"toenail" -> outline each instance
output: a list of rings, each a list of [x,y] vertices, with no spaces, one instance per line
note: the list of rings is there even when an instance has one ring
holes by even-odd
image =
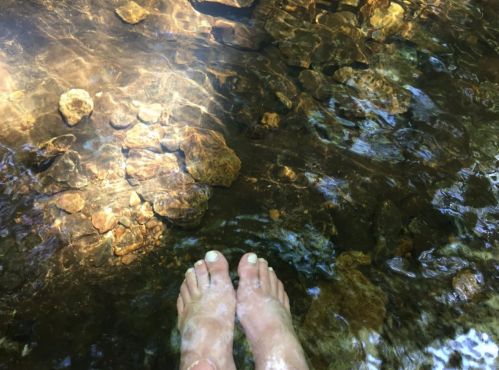
[[[208,251],[205,256],[205,260],[208,262],[213,262],[217,261],[219,257],[217,252],[213,251]]]
[[[264,262],[265,262],[267,261],[263,258],[259,258],[259,261]]]
[[[187,273],[192,273],[193,272],[193,268],[189,268],[186,272]]]
[[[248,255],[247,260],[248,262],[252,264],[256,264],[257,262],[257,255],[253,253],[252,253]]]
[[[269,271],[273,271],[274,269],[272,267],[268,267]]]
[[[199,265],[198,266],[203,264],[203,262],[204,261],[200,260],[196,262],[195,265]]]

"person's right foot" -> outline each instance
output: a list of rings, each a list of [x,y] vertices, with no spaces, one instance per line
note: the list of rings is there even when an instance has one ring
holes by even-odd
[[[258,259],[254,253],[250,253],[243,256],[238,267],[240,281],[237,293],[237,315],[241,323],[252,350],[257,370],[285,370],[290,369],[303,370],[308,369],[303,350],[293,328],[290,310],[289,299],[281,281],[277,279],[276,274],[264,259]]]

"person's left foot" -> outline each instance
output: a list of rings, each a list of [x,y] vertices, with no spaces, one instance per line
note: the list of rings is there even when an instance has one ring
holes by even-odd
[[[181,370],[221,369],[228,370],[236,370],[233,358],[233,337],[236,299],[234,289],[228,273],[228,263],[224,256],[216,251],[211,251],[206,254],[205,259],[199,261],[185,273],[185,280],[181,286],[180,293],[177,303],[179,319],[178,324],[182,339],[181,348]]]

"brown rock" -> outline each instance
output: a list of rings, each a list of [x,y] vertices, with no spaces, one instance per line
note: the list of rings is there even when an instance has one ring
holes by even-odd
[[[146,228],[148,229],[152,229],[157,226],[159,225],[159,220],[155,217],[151,217],[145,224]]]
[[[356,344],[355,336],[345,327],[344,317],[339,316],[341,300],[341,292],[339,291],[338,284],[329,281],[327,282],[320,282],[317,287],[317,296],[313,299],[304,319],[299,335],[302,343],[307,351],[310,355],[309,360],[315,369],[354,369],[356,364],[361,363],[365,358],[365,354],[360,351]]]
[[[160,176],[167,173],[179,171],[179,166],[177,161],[177,157],[173,154],[166,153],[164,154],[158,154],[145,150],[141,150],[131,149],[126,163],[126,171],[128,175],[139,180],[145,180],[156,176]]]
[[[76,142],[76,137],[72,134],[66,134],[68,135],[63,135],[53,138],[38,145],[39,150],[36,153],[36,162],[40,163],[48,159],[53,158],[66,152],[71,149],[72,145]]]
[[[280,116],[276,113],[274,113],[266,112],[262,118],[261,123],[262,125],[267,126],[272,130],[277,129],[279,128],[280,120]]]
[[[108,209],[102,212],[97,212],[92,215],[92,223],[95,228],[99,230],[100,233],[104,233],[112,229],[117,225],[118,221],[117,216],[113,213],[112,209]]]
[[[147,202],[146,202],[142,204],[137,213],[136,220],[139,224],[144,224],[150,220],[154,215],[154,213],[151,204]]]
[[[120,238],[116,240],[113,246],[114,255],[115,254],[119,256],[123,256],[128,254],[135,250],[141,248],[144,244],[144,238],[140,229],[136,228],[131,230],[127,229]]]
[[[116,12],[121,19],[126,22],[132,24],[136,24],[140,22],[145,20],[151,14],[146,10],[133,1],[129,1],[125,6],[120,7],[116,9]]]
[[[140,123],[132,127],[129,131],[128,129],[126,137],[123,143],[123,149],[148,149],[160,153],[162,150],[160,142],[164,134],[162,127],[158,124],[151,125],[147,125]]]
[[[121,225],[119,225],[115,228],[114,233],[116,238],[120,238],[126,230],[125,226]]]
[[[60,196],[56,203],[57,207],[71,214],[81,211],[85,207],[85,202],[78,193],[65,193]]]
[[[137,205],[141,204],[141,200],[137,193],[134,191],[132,191],[130,198],[129,204],[132,208],[133,207]]]
[[[203,129],[190,127],[186,127],[181,134],[180,147],[185,155],[185,161],[187,170],[195,179],[208,184],[229,187],[238,176],[241,166],[241,162],[232,149],[228,148],[222,135],[214,131]]]
[[[454,288],[459,295],[463,300],[473,300],[474,296],[481,290],[477,282],[476,276],[469,270],[465,270],[463,271],[459,271],[453,279],[452,284]]]
[[[311,70],[305,70],[300,73],[299,78],[300,81],[303,86],[305,91],[311,94],[315,99],[320,100],[324,100],[329,98],[333,89],[332,82],[322,73],[317,71]]]
[[[59,105],[59,109],[66,121],[69,126],[73,126],[80,122],[83,119],[89,117],[93,110],[94,104],[88,92],[84,90],[80,89],[73,89],[64,94],[60,98]]]
[[[269,217],[274,221],[278,221],[280,216],[280,214],[278,210],[277,209],[273,209],[269,211]]]
[[[371,263],[371,257],[360,252],[344,252],[339,257],[336,264],[338,279],[340,314],[349,322],[352,332],[355,333],[363,327],[380,332],[386,312],[386,304],[388,300],[384,292],[379,288],[371,283],[361,272],[355,269],[360,265],[366,265]]]
[[[207,186],[202,184],[195,183],[188,184],[176,190],[165,193],[161,193],[156,196],[154,200],[154,209],[157,214],[167,217],[173,223],[186,228],[192,228],[198,226],[205,212],[208,208],[208,201],[211,196],[211,189]]]
[[[276,96],[279,100],[287,109],[291,109],[293,105],[292,101],[282,93],[280,92],[276,92]]]

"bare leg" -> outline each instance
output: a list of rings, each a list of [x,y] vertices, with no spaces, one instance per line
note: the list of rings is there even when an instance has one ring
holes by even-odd
[[[235,312],[235,292],[229,276],[227,259],[220,253],[215,251],[211,251],[206,254],[205,260],[197,261],[194,267],[186,272],[184,281],[181,287],[177,305],[179,317],[179,329],[182,337],[181,350],[181,370],[236,370],[233,358],[233,339]]]
[[[257,259],[256,254],[250,253],[243,256],[239,265],[239,273],[240,281],[237,293],[237,314],[252,349],[257,370],[307,370],[308,366],[300,343],[293,328],[291,318],[289,300],[282,283],[264,259]]]

